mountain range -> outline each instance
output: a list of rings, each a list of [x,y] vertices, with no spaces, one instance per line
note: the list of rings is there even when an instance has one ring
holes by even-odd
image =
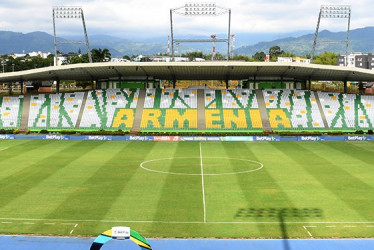
[[[308,34],[297,37],[289,37],[266,42],[261,42],[254,45],[247,46],[243,46],[235,50],[235,53],[240,54],[251,55],[262,51],[267,53],[272,46],[280,46],[282,50],[291,52],[297,55],[305,55],[311,52],[314,38],[314,34]],[[318,43],[316,49],[316,54],[328,51],[339,53],[345,53],[346,47],[345,43],[347,36],[347,32],[331,32],[327,30],[322,30],[318,36]],[[351,30],[350,32],[349,45],[350,43],[349,52],[359,52],[370,53],[374,52],[374,27],[368,27]]]
[[[252,33],[242,33],[236,34],[236,46],[235,53],[240,54],[251,55],[262,51],[267,53],[270,47],[277,45],[281,47],[282,50],[291,52],[301,56],[311,52],[314,35],[311,31],[300,31],[286,34]],[[108,48],[114,57],[121,57],[124,55],[137,55],[139,54],[148,55],[167,52],[167,38],[163,37],[156,37],[137,41],[106,35],[93,35],[89,37],[90,43],[90,48]],[[25,34],[16,32],[6,31],[0,31],[0,54],[23,53],[28,53],[34,51],[51,52],[52,54],[54,50],[53,41],[53,36],[47,33],[38,31]],[[374,51],[374,26],[356,29],[350,31],[350,51],[369,53]],[[316,53],[320,53],[324,51],[331,51],[341,53],[345,52],[345,43],[322,43],[325,41],[344,42],[346,38],[346,32],[332,32],[324,30],[319,33],[319,43],[317,47]],[[206,53],[210,53],[213,46],[209,43],[203,44],[180,44],[177,54],[196,50],[200,50]],[[71,52],[86,51],[85,44],[70,44],[68,45],[59,45],[58,50],[64,52]],[[225,44],[217,44],[217,51],[224,54],[227,48]],[[60,41],[73,40],[83,40],[83,37],[66,37],[57,39]],[[187,36],[190,38],[203,38],[198,36]],[[223,35],[218,35],[218,37],[223,37]]]

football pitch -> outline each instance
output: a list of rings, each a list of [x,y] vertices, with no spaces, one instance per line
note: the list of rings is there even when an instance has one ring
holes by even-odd
[[[24,234],[88,236],[96,236],[114,226],[129,226],[146,237],[199,238],[332,238],[374,237],[374,142],[153,142],[12,140],[0,142],[0,234]]]

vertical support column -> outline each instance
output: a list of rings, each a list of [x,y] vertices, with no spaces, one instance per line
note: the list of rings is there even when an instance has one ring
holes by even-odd
[[[242,84],[242,88],[245,89],[250,89],[250,82],[248,78],[245,82],[243,79]],[[246,82],[246,84],[243,83]]]
[[[83,26],[85,37],[86,47],[89,60],[90,63],[94,62],[92,61],[92,57],[90,48],[89,43],[87,32],[85,21],[83,10],[82,8],[81,11],[81,15]]]
[[[24,93],[24,81],[21,81],[20,84],[20,90],[22,96]]]
[[[176,60],[174,58],[174,38],[173,34],[174,36],[173,31],[173,19],[172,15],[173,11],[174,10],[170,9],[170,17],[171,33],[171,53],[172,51],[171,56],[172,56],[171,61],[172,61]]]
[[[281,87],[283,87],[283,81],[284,83],[283,78],[283,77],[282,75],[280,81],[281,79]]]
[[[228,33],[227,46],[228,44],[227,53],[227,61],[229,61],[230,55],[230,46],[231,30],[231,9],[229,9],[229,13],[228,28]]]
[[[55,9],[53,9],[53,22],[54,38],[54,54],[55,52],[54,61],[54,66],[57,66],[57,56],[58,58],[57,51],[57,44],[56,29],[55,14]]]
[[[308,89],[311,90],[312,80],[310,77],[308,80]]]
[[[348,91],[347,84],[347,80],[344,80],[344,93],[347,93]]]
[[[57,80],[56,83],[56,92],[57,94],[60,93],[60,80]]]
[[[256,81],[257,77],[255,75],[253,80],[254,88],[254,89],[258,89],[257,82]]]
[[[172,81],[173,85],[173,89],[177,88],[176,87],[176,80],[175,76],[173,76],[173,80]]]
[[[359,82],[359,94],[363,95],[364,93],[365,95],[365,91],[364,87],[363,82]]]
[[[314,37],[313,45],[311,55],[311,63],[313,63],[315,52],[316,47],[317,43],[318,35],[319,31],[320,21],[321,21],[322,9],[320,9],[320,11],[317,24],[316,31]]]
[[[11,95],[12,93],[12,84],[10,81],[8,84],[8,94]]]
[[[229,82],[228,78],[225,79],[226,89],[229,89]]]
[[[346,60],[345,66],[348,66],[348,59],[349,43],[350,28],[351,14],[351,9],[349,10],[348,25],[347,33],[346,48],[346,58],[345,62]]]

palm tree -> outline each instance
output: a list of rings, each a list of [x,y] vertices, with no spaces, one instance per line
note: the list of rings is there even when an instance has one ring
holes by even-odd
[[[105,48],[103,49],[100,48],[96,49],[92,49],[91,54],[92,54],[92,58],[94,62],[101,62],[110,61],[111,59],[111,54],[109,50],[110,49]]]

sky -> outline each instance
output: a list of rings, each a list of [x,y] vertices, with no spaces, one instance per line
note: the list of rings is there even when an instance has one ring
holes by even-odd
[[[69,5],[82,6],[83,8],[89,35],[95,35],[102,34],[131,39],[136,37],[143,38],[166,36],[170,33],[170,8],[182,7],[188,1],[180,0],[70,0],[0,0],[0,30],[13,31],[26,33],[36,31],[42,31],[53,34],[52,17],[52,6]],[[332,4],[347,4],[352,6],[352,14],[351,29],[370,26],[374,26],[373,5],[373,0],[332,0],[328,1],[318,0],[218,0],[214,2],[219,6],[231,8],[232,13],[231,28],[233,33],[290,33],[298,31],[315,31],[320,6]],[[216,17],[185,17],[178,15],[174,15],[175,32],[176,36],[193,35],[227,34],[228,15],[223,15]],[[78,20],[56,20],[57,35],[62,36],[80,34],[82,27]],[[343,20],[325,19],[321,23],[321,29],[327,29],[333,31],[341,31],[346,30],[347,23]],[[211,1],[195,1],[199,2],[213,2]]]

